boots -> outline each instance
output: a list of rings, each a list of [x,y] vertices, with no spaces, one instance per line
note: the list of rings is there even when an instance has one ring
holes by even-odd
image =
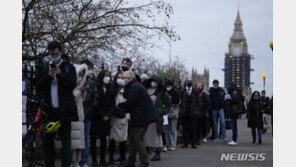
[[[161,148],[156,148],[155,155],[151,160],[152,161],[157,161],[161,160],[160,156],[161,150]]]

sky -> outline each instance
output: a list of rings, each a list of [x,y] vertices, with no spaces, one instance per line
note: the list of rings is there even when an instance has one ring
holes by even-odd
[[[225,53],[228,52],[228,44],[234,28],[234,24],[239,6],[240,15],[243,25],[243,31],[248,43],[248,50],[249,54],[253,55],[255,59],[251,61],[251,68],[255,70],[251,74],[251,82],[255,83],[251,86],[252,90],[263,90],[263,85],[262,74],[266,72],[266,91],[268,96],[271,96],[273,91],[273,57],[269,44],[273,39],[273,4],[272,0],[165,0],[174,6],[174,14],[171,20],[173,26],[176,26],[177,33],[181,36],[181,41],[173,42],[170,48],[164,40],[162,44],[162,49],[155,49],[152,54],[163,61],[167,61],[170,49],[172,55],[178,55],[181,59],[185,60],[186,66],[190,73],[192,67],[196,68],[199,73],[202,73],[204,68],[209,68],[210,72],[210,84],[214,78],[219,80],[221,86],[224,86],[224,72],[220,69],[224,68],[224,61]]]

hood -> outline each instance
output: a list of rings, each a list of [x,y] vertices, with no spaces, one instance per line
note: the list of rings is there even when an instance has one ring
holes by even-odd
[[[259,94],[259,99],[260,97],[260,92],[259,91],[255,91],[252,93],[251,100],[256,100],[254,98],[254,94],[257,93]]]
[[[164,82],[162,76],[158,74],[155,74],[153,75],[149,78],[147,84],[148,84],[148,88],[149,87],[152,85],[150,84],[152,80],[154,80],[159,84],[159,88],[164,89],[162,90],[166,90],[166,88],[164,84]]]
[[[80,64],[74,64],[74,66],[76,70],[77,82],[77,86],[84,85],[86,81],[87,75],[86,77],[86,72],[88,68],[87,65],[83,64],[79,65]],[[82,76],[82,77],[78,75],[81,71],[82,71],[85,70],[84,76]]]
[[[230,87],[226,90],[228,90],[228,93],[230,93],[237,88],[237,84],[234,82],[231,82],[227,84],[230,84]]]

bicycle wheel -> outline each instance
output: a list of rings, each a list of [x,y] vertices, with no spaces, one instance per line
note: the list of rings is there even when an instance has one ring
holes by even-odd
[[[40,143],[39,136],[35,131],[32,130],[27,133],[27,134],[23,139],[22,143],[23,151],[23,155],[27,162],[29,167],[34,167],[36,165],[38,158],[38,151],[40,147]]]

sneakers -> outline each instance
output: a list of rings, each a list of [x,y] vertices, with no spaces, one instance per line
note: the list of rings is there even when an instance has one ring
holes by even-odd
[[[169,150],[174,151],[175,151],[175,147],[170,147]]]
[[[227,138],[223,138],[222,141],[223,142],[227,142],[228,141]]]
[[[214,143],[218,143],[220,140],[217,138],[213,140]]]
[[[203,143],[207,143],[207,139],[205,137],[203,140]]]
[[[262,144],[262,140],[260,140],[259,139],[258,144]]]
[[[237,142],[236,142],[232,140],[233,141],[228,142],[228,145],[233,146],[237,145]]]
[[[164,145],[162,151],[165,152],[167,152],[167,147],[165,146]]]

